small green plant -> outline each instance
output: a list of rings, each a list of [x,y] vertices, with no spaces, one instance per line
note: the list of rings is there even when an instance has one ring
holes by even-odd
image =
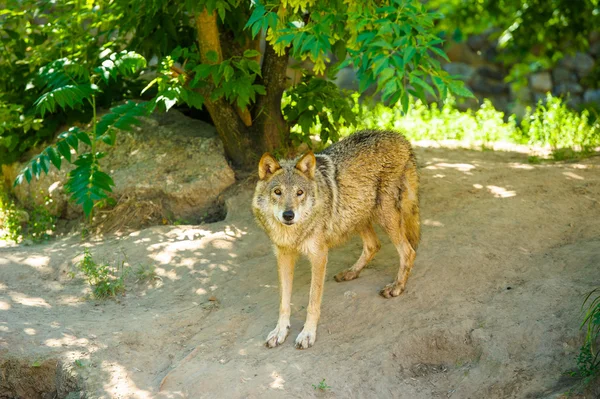
[[[584,383],[588,382],[600,375],[600,354],[598,346],[598,341],[600,337],[600,287],[590,292],[586,297],[582,306],[582,311],[585,312],[581,328],[586,328],[586,335],[578,357],[577,356],[578,375],[584,378]]]
[[[325,383],[325,379],[323,379],[317,384],[312,384],[313,388],[316,390],[326,391],[327,390],[332,388]]]
[[[22,239],[23,224],[26,220],[25,215],[22,211],[18,210],[14,202],[7,194],[0,190],[0,239],[18,242]]]
[[[154,265],[144,264],[140,264],[136,269],[134,273],[136,278],[136,282],[152,282],[156,280],[160,280],[160,277],[156,273],[156,268]]]
[[[92,288],[93,297],[97,299],[103,299],[115,296],[125,290],[124,280],[128,270],[124,266],[125,261],[120,262],[117,267],[112,267],[107,263],[97,264],[88,248],[84,249],[84,256],[81,262],[78,263],[77,267],[85,276],[88,283]]]

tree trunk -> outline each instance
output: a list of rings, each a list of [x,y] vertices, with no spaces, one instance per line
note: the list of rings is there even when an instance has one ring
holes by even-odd
[[[283,150],[285,155],[291,147],[289,126],[283,117],[281,110],[281,102],[282,96],[286,87],[286,73],[289,57],[287,52],[282,56],[278,56],[272,46],[267,43],[265,49],[262,67],[262,83],[266,89],[266,95],[259,97],[253,111],[253,124],[252,126],[253,140],[262,151],[273,151],[277,149]]]
[[[256,167],[259,157],[265,152],[283,149],[286,156],[291,145],[289,135],[289,127],[283,118],[281,111],[281,99],[286,86],[286,72],[288,60],[287,52],[284,56],[277,56],[272,46],[267,43],[262,65],[262,80],[256,82],[264,85],[266,89],[266,95],[258,97],[251,113],[247,108],[239,109],[222,98],[214,101],[209,99],[209,93],[205,93],[205,106],[209,112],[224,146],[225,152],[234,165],[243,169],[250,170]],[[221,46],[218,29],[216,12],[209,14],[205,8],[196,18],[196,23],[202,63],[209,63],[205,54],[210,51],[215,51],[218,56],[218,62],[222,62],[223,52]]]

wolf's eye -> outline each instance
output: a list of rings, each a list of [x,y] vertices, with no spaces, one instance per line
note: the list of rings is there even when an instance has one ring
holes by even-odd
[[[303,190],[298,190],[297,192],[297,196],[300,196],[304,194]]]
[[[280,196],[281,194],[281,190],[279,189],[275,189],[274,192],[277,196]]]

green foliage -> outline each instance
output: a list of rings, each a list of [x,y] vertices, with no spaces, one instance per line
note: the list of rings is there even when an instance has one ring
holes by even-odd
[[[65,70],[71,76],[83,71],[89,71],[106,51],[120,51],[126,42],[116,29],[122,19],[123,13],[112,0],[43,2],[35,0],[6,0],[0,10],[0,115],[0,164],[13,162],[29,149],[51,138],[58,126],[75,121],[87,121],[91,116],[91,106],[78,102],[90,87],[80,86],[76,89],[63,82],[59,85],[61,89],[51,94],[47,86],[54,65],[69,63]],[[110,91],[96,92],[98,104],[107,105],[131,93],[132,81],[120,80]],[[43,120],[36,112],[35,102],[44,94],[56,96],[55,103],[73,107],[78,104],[77,111],[68,113],[52,113],[54,108],[45,106],[42,110]]]
[[[77,267],[84,275],[86,280],[91,287],[94,298],[99,299],[104,299],[115,296],[125,291],[124,280],[128,271],[124,266],[124,261],[120,263],[117,267],[112,267],[107,263],[99,264],[94,260],[90,251],[86,247],[82,261],[78,263]]]
[[[106,199],[114,186],[112,178],[100,168],[99,161],[105,154],[97,150],[97,146],[103,143],[110,145],[115,144],[117,130],[130,130],[134,124],[139,124],[138,117],[148,113],[145,104],[131,101],[113,108],[99,119],[96,118],[96,94],[102,90],[95,82],[105,86],[122,75],[131,76],[137,74],[140,69],[146,66],[146,60],[138,54],[126,51],[115,53],[107,51],[101,64],[90,71],[65,59],[54,61],[40,71],[40,76],[45,82],[45,91],[36,102],[36,108],[43,116],[45,112],[54,112],[57,107],[64,109],[80,107],[86,101],[93,110],[91,130],[86,132],[78,127],[72,127],[58,136],[58,140],[29,161],[16,178],[15,186],[25,181],[30,182],[33,177],[39,178],[42,172],[47,174],[52,163],[59,170],[63,159],[75,165],[75,169],[69,172],[65,190],[71,194],[71,199],[82,207],[86,216],[91,217],[94,204]],[[84,144],[86,150],[79,152],[79,144]],[[75,160],[72,156],[72,152],[79,153]]]
[[[22,238],[23,223],[25,222],[24,213],[16,207],[14,202],[4,191],[0,191],[0,239],[9,240],[15,242],[19,242]]]
[[[339,126],[357,124],[356,116],[352,111],[353,103],[349,94],[341,92],[332,82],[311,76],[301,83],[287,91],[282,101],[283,111],[287,121],[292,125],[298,124],[303,132],[309,132],[314,127],[319,126],[319,135],[322,142],[339,140],[338,130]],[[296,134],[292,137],[298,141],[309,142],[309,136]]]
[[[564,154],[563,149],[569,149],[585,153],[589,152],[600,145],[600,121],[592,119],[588,110],[584,110],[580,113],[573,111],[559,98],[548,95],[546,100],[538,102],[536,109],[532,111],[529,107],[521,125],[522,135],[528,138],[531,144],[549,145],[556,155]]]
[[[459,40],[469,35],[491,32],[491,39],[497,39],[501,51],[499,55],[504,62],[511,66],[511,79],[524,79],[525,74],[548,67],[560,59],[566,54],[589,48],[589,35],[600,27],[600,2],[596,0],[475,0],[431,0],[430,7],[437,9],[446,16],[439,26],[443,34]]]
[[[581,327],[586,329],[586,334],[584,342],[577,360],[578,367],[580,375],[584,377],[594,377],[600,375],[600,354],[598,350],[598,340],[600,336],[600,288],[596,288],[587,295],[583,303],[582,308],[584,315],[583,321]]]
[[[378,103],[374,105],[358,104],[359,94],[350,96],[355,100],[351,111],[354,115],[355,125],[339,128],[339,136],[347,136],[357,129],[387,129],[401,131],[411,141],[428,140],[456,140],[476,145],[486,146],[495,142],[547,146],[552,149],[556,160],[576,157],[587,154],[600,146],[600,122],[591,118],[588,111],[577,112],[568,108],[566,102],[556,97],[548,96],[545,103],[540,102],[535,110],[529,109],[519,126],[514,115],[505,120],[504,113],[496,110],[489,100],[484,100],[480,108],[476,110],[461,111],[456,108],[454,100],[451,96],[440,106],[435,103],[428,105],[418,100],[411,100],[408,110],[405,114],[401,104],[391,107]],[[319,136],[323,145],[328,145],[327,141],[323,140],[322,125],[318,123],[306,125],[296,122],[291,131],[299,137],[308,136]],[[320,120],[332,118],[332,111],[324,107]],[[283,100],[285,107],[292,102],[292,96],[286,93]],[[540,159],[532,156],[531,163],[539,163]]]
[[[472,96],[461,81],[452,79],[440,66],[438,58],[448,58],[439,46],[443,41],[433,33],[434,21],[441,18],[440,14],[429,12],[421,2],[414,0],[392,0],[383,2],[367,1],[351,1],[347,2],[331,1],[289,1],[283,2],[286,7],[279,7],[279,2],[255,3],[253,13],[245,26],[252,29],[253,37],[261,30],[267,29],[267,40],[281,54],[288,49],[292,57],[301,60],[310,59],[314,64],[314,73],[333,77],[340,68],[351,65],[356,69],[361,93],[374,84],[382,95],[383,101],[392,105],[399,101],[406,113],[411,95],[425,100],[426,94],[444,99],[448,93],[463,96]],[[330,59],[331,53],[339,60],[333,64]],[[307,17],[303,12],[307,8],[311,11]]]
[[[324,379],[317,384],[312,384],[313,388],[316,390],[326,391],[327,390],[332,388],[325,383],[325,379]]]
[[[52,199],[48,197],[44,197],[44,204],[40,205],[33,205],[31,210],[28,212],[23,209],[20,209],[7,193],[0,189],[0,239],[9,240],[18,243],[24,239],[28,239],[34,242],[38,242],[49,239],[56,227],[55,223],[56,219],[50,212],[48,207],[51,203]]]

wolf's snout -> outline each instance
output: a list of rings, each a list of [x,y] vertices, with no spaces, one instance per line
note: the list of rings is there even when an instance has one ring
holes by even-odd
[[[292,221],[294,218],[294,212],[291,210],[286,210],[288,211],[284,211],[282,215],[284,220],[287,221]]]

